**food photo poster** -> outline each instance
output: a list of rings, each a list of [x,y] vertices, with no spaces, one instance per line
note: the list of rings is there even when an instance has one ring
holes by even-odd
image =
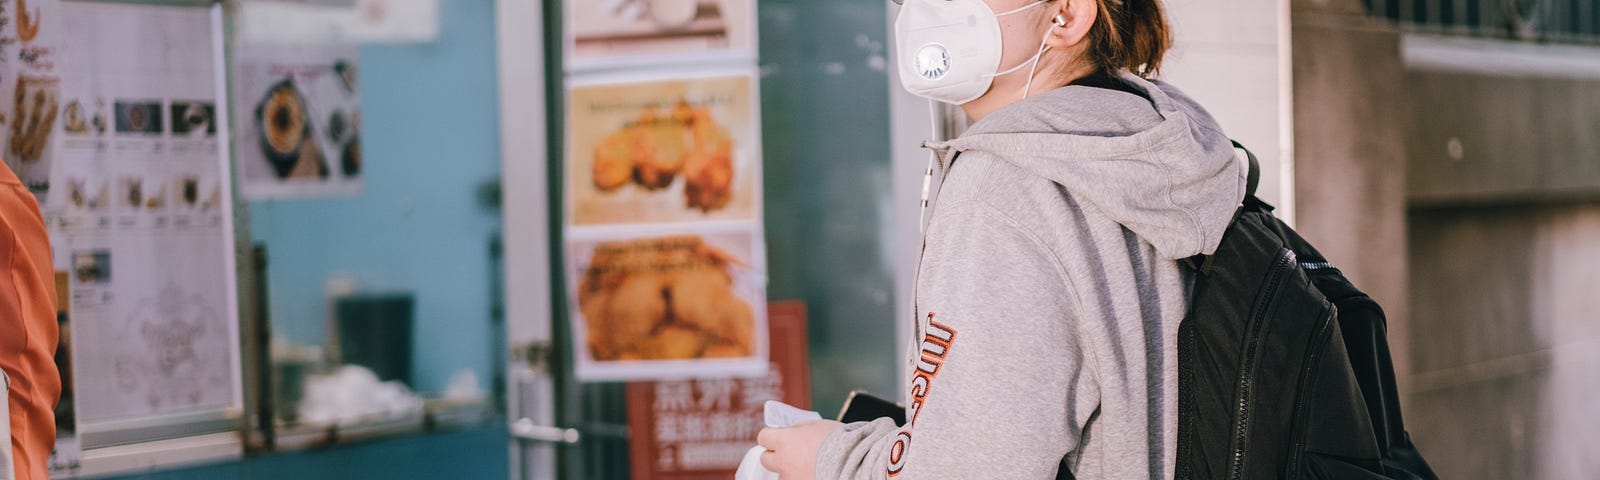
[[[623,67],[644,64],[668,65],[708,60],[753,59],[756,54],[756,9],[754,0],[569,0],[564,3],[567,71],[578,71]]]
[[[361,114],[357,67],[358,49],[355,44],[272,44],[254,43],[237,47],[233,68],[235,86],[234,117],[241,196],[253,200],[357,194],[362,189]]]
[[[761,152],[757,80],[752,70],[735,69],[684,76],[635,75],[606,77],[573,82],[568,94],[567,145],[565,164],[568,217],[575,226],[712,221],[751,221],[760,217]]]
[[[650,234],[630,232],[619,235],[578,235],[569,237],[567,259],[575,364],[575,375],[582,381],[655,380],[762,375],[769,365],[765,286],[765,262],[759,230],[740,227],[691,229],[666,229]]]

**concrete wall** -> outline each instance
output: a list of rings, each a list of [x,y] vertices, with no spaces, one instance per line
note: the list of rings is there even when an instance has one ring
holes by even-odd
[[[1600,202],[1559,205],[1473,207],[1415,210],[1412,216],[1411,267],[1418,280],[1413,296],[1413,371],[1405,388],[1408,427],[1442,479],[1563,479],[1600,478],[1600,456],[1594,455],[1600,435],[1600,411],[1593,406],[1600,393],[1600,313],[1600,268]]]
[[[1405,151],[1403,134],[1406,99],[1404,92],[1399,33],[1393,27],[1367,18],[1359,0],[1295,0],[1292,5],[1295,150],[1296,228],[1357,284],[1383,305],[1388,315],[1391,346],[1399,371],[1405,371],[1408,325],[1405,211]]]
[[[1408,63],[1407,87],[1414,104],[1409,155],[1413,171],[1408,182],[1412,203],[1431,205],[1468,203],[1483,204],[1551,200],[1600,199],[1600,115],[1600,48],[1540,45],[1496,41],[1410,36],[1405,41]]]
[[[1600,66],[1594,65],[1597,49],[1408,37],[1406,86],[1412,101],[1407,130],[1410,204],[1410,266],[1413,275],[1411,365],[1402,388],[1408,400],[1408,426],[1443,479],[1557,479],[1600,478],[1600,456],[1594,455],[1600,435],[1600,411],[1592,407],[1600,391],[1600,288],[1600,161],[1600,135]]]

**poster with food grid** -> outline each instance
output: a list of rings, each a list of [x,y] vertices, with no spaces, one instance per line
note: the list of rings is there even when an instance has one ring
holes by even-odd
[[[57,363],[65,365],[53,473],[70,477],[79,467],[80,451],[110,446],[106,436],[81,436],[82,432],[110,432],[141,422],[183,432],[200,419],[225,420],[242,406],[232,196],[220,82],[220,8],[65,2],[59,8],[62,30],[55,95],[61,111],[50,128],[50,187],[43,208],[59,273],[61,341]],[[153,441],[129,431],[127,439]]]

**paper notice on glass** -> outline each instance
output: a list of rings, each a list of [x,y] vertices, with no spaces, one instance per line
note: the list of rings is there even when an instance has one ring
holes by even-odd
[[[756,39],[755,0],[567,0],[564,4],[566,23],[567,66],[569,70],[623,67],[637,65],[670,65],[687,61],[738,58],[755,59]]]
[[[765,303],[765,273],[758,234],[746,225],[725,230],[711,228],[650,234],[635,231],[624,236],[569,240],[568,244],[570,297],[573,343],[577,345],[575,375],[583,381],[629,380],[758,375],[766,371],[768,342]]]
[[[362,186],[361,119],[357,75],[357,47],[353,44],[250,44],[236,46],[233,73],[235,89],[234,132],[242,196],[251,199],[263,199],[358,194]]]
[[[175,414],[218,411],[239,407],[238,342],[229,186],[221,151],[214,18],[209,8],[70,2],[62,5],[64,38],[60,95],[66,105],[55,143],[58,154],[52,177],[62,188],[52,192],[46,212],[52,231],[52,246],[69,281],[63,343],[70,347],[72,414],[81,432],[83,426]],[[63,465],[72,465],[74,454],[60,451]]]
[[[569,91],[565,186],[569,222],[576,225],[598,225],[738,220],[757,220],[761,210],[761,155],[757,81],[752,69],[736,69],[685,76],[629,75],[576,81]]]

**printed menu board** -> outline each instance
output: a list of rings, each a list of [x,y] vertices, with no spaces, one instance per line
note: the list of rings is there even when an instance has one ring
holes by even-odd
[[[74,465],[81,433],[125,421],[231,410],[240,405],[238,343],[231,196],[217,84],[219,39],[213,36],[219,13],[209,8],[175,7],[69,2],[60,4],[59,121],[52,124],[50,183],[44,209],[66,293],[62,311],[65,406],[56,414],[76,421],[60,428],[56,466],[69,471]]]

